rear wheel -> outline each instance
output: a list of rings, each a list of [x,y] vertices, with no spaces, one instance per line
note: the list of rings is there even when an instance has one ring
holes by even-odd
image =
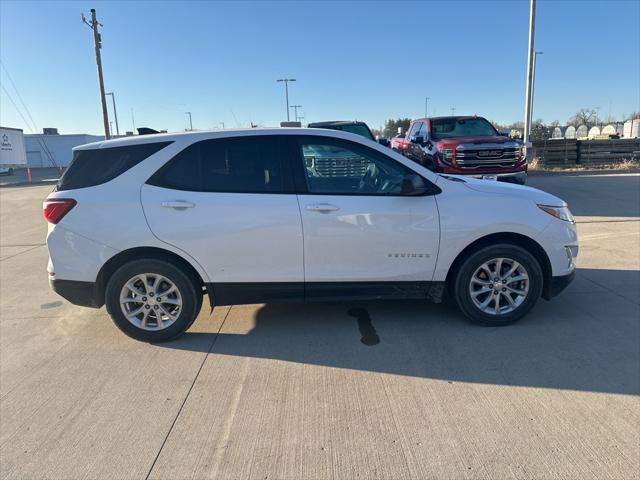
[[[105,302],[109,313],[115,324],[127,335],[138,340],[153,342],[160,342],[172,339],[182,334],[190,327],[200,310],[202,302],[202,294],[191,279],[182,270],[170,263],[161,260],[147,259],[133,261],[122,266],[110,277],[105,294]]]
[[[493,326],[506,325],[514,322],[526,315],[533,307],[541,295],[543,284],[543,276],[541,267],[535,258],[525,250],[515,245],[501,244],[481,249],[467,258],[460,268],[455,279],[454,294],[458,307],[472,322],[483,325]]]

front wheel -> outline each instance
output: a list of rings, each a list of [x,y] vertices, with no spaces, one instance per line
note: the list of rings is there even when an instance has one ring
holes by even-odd
[[[160,342],[170,340],[184,333],[192,324],[200,310],[202,301],[202,294],[191,279],[179,268],[168,262],[152,259],[143,259],[130,262],[119,268],[109,279],[105,294],[105,301],[107,310],[117,327],[130,337],[147,342]]]
[[[429,155],[427,155],[424,160],[424,166],[429,170],[433,172],[436,172],[436,167],[435,162],[433,156]]]
[[[543,277],[542,270],[537,260],[527,251],[517,246],[508,244],[501,244],[480,249],[464,261],[457,274],[454,285],[454,297],[459,308],[473,323],[489,326],[507,325],[520,319],[530,311],[540,297],[543,287]]]

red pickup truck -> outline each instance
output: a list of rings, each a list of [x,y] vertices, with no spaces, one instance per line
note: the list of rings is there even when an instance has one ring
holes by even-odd
[[[394,149],[411,159],[438,173],[465,175],[524,184],[527,176],[527,165],[523,150],[523,143],[499,133],[486,118],[475,116],[451,116],[447,117],[422,118],[413,120],[406,135],[406,141]]]

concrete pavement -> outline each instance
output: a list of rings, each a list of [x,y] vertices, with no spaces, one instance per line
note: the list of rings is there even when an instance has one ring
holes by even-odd
[[[451,306],[412,302],[362,302],[351,304],[258,305],[204,309],[190,331],[178,341],[157,345],[138,343],[120,333],[103,311],[72,306],[48,290],[41,201],[51,187],[10,188],[0,192],[0,478],[309,479],[340,478],[612,478],[636,478],[640,465],[640,250],[640,175],[569,176],[534,176],[529,183],[565,198],[578,218],[582,245],[577,280],[558,299],[541,303],[521,323],[501,329],[470,326]]]

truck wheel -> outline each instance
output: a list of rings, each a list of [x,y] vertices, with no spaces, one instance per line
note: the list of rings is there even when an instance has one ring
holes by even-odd
[[[8,171],[8,175],[10,176],[14,174],[14,170],[13,168],[9,168]]]
[[[510,324],[520,319],[530,311],[539,299],[543,288],[543,277],[542,270],[537,260],[525,250],[517,246],[509,244],[500,244],[480,249],[467,258],[459,269],[454,281],[454,298],[461,311],[474,323],[487,326],[498,326]]]
[[[148,342],[161,342],[173,339],[186,331],[194,321],[201,308],[202,294],[191,279],[179,268],[168,262],[152,259],[143,259],[129,262],[118,269],[109,279],[105,294],[105,301],[107,310],[117,327],[129,336],[135,339]]]
[[[424,166],[431,171],[434,172],[436,171],[435,163],[433,158],[432,156],[428,156],[425,158],[425,162]]]

